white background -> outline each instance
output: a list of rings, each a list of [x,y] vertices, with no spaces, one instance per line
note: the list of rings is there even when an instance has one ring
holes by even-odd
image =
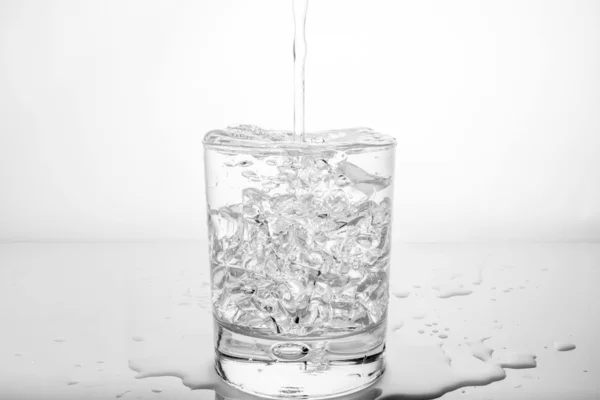
[[[600,241],[600,1],[472,1],[312,0],[308,14],[307,129],[315,130],[366,125],[398,138],[395,210],[395,238],[408,242],[471,241]],[[113,240],[196,239],[205,237],[205,210],[201,139],[206,131],[236,123],[252,123],[266,127],[290,129],[292,125],[292,0],[116,1],[42,1],[4,0],[0,2],[0,240]]]

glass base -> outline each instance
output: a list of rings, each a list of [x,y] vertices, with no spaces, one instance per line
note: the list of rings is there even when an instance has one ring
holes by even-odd
[[[383,374],[385,366],[385,342],[386,320],[363,331],[333,338],[308,337],[292,338],[279,338],[257,335],[246,329],[222,323],[215,319],[215,365],[217,372],[225,382],[243,391],[259,396],[277,399],[286,398],[309,398],[320,399],[341,396],[358,391],[372,384]]]

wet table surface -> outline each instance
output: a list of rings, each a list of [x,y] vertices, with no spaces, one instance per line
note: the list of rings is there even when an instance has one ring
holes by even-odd
[[[0,399],[187,399],[248,398],[220,383],[210,368],[212,320],[209,304],[209,275],[205,242],[175,243],[17,243],[0,245],[0,322]],[[600,282],[600,244],[436,245],[399,245],[393,247],[388,343],[388,366],[383,379],[354,399],[397,398],[492,399],[600,399],[600,322],[598,286]],[[515,361],[522,369],[500,368],[502,358]],[[481,354],[488,350],[497,359],[493,364],[483,363]]]

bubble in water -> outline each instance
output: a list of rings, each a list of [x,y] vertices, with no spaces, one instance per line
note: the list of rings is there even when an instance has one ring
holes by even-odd
[[[425,333],[425,331],[421,329],[422,330],[418,330],[418,333],[423,334]]]
[[[448,338],[448,335],[444,334],[439,334],[438,336],[439,338],[444,339]]]
[[[270,351],[278,358],[282,360],[286,360],[290,361],[294,360],[298,360],[305,357],[310,351],[309,347],[304,344],[300,343],[282,343],[274,346]]]
[[[251,170],[247,170],[249,171],[243,171],[241,175],[246,178],[257,178],[258,176],[256,172]]]
[[[253,165],[253,161],[249,160],[239,160],[232,159],[232,160],[227,161],[223,164],[226,166],[231,167],[247,167]]]
[[[554,342],[554,348],[555,350],[563,352],[564,351],[570,351],[576,349],[576,345],[572,343],[564,342]]]

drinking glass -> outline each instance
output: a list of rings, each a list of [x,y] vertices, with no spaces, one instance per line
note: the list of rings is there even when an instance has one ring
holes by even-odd
[[[216,370],[225,381],[243,391],[269,398],[325,398],[355,392],[373,383],[385,370],[384,358],[390,259],[395,139],[364,128],[321,132],[307,135],[305,141],[294,141],[290,132],[265,131],[255,127],[241,126],[209,132],[204,139],[205,173]]]

